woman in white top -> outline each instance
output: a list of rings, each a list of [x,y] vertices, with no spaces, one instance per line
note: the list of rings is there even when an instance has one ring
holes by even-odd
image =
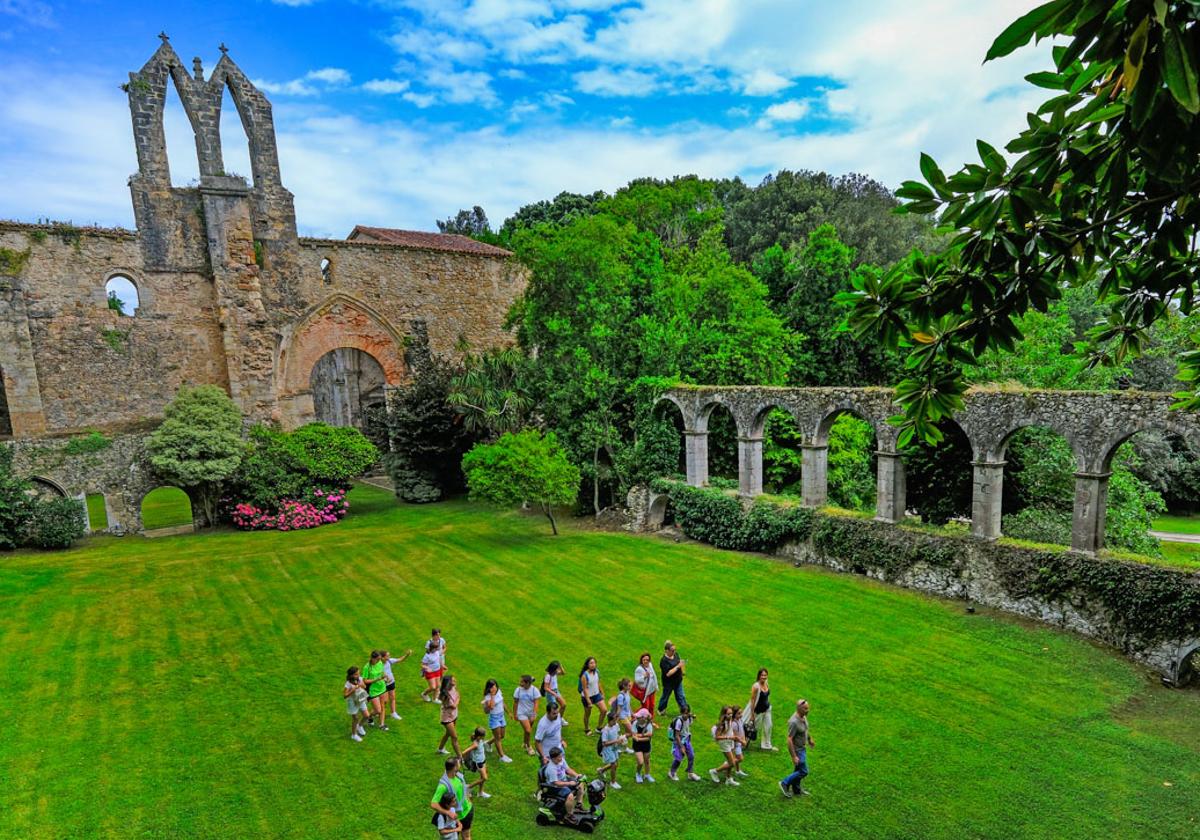
[[[531,744],[531,736],[532,722],[537,720],[537,706],[542,693],[533,684],[533,675],[522,675],[519,686],[513,691],[513,716],[523,728],[523,745],[527,753],[532,756],[536,754]]]
[[[634,673],[634,683],[631,693],[640,703],[640,708],[645,708],[649,710],[652,718],[655,713],[655,699],[658,689],[658,683],[657,676],[652,665],[652,660],[649,652],[644,652],[641,656],[637,667]]]
[[[587,657],[579,675],[578,688],[584,708],[584,734],[589,735],[593,734],[590,728],[590,716],[593,707],[600,709],[600,722],[602,723],[608,708],[606,704],[595,657]]]

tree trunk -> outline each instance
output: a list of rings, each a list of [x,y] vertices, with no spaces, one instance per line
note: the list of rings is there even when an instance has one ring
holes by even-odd
[[[598,458],[600,449],[600,445],[594,446],[593,457],[593,500],[594,514],[597,518],[600,512],[599,499],[599,463]]]
[[[549,520],[552,528],[552,534],[556,536],[558,535],[555,518],[554,518],[551,505],[542,502],[542,509]]]

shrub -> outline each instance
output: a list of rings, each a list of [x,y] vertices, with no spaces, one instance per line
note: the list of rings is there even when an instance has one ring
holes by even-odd
[[[86,530],[83,506],[78,499],[57,497],[50,499],[35,499],[31,507],[31,515],[26,526],[25,537],[26,544],[45,549],[62,549],[69,548],[75,540],[83,536]]]
[[[1072,532],[1072,512],[1036,507],[1027,507],[1018,513],[1005,516],[1002,523],[1002,531],[1004,535],[1015,539],[1026,540],[1031,542],[1070,545]]]
[[[353,479],[363,474],[380,457],[377,448],[359,430],[349,427],[336,427],[321,423],[309,423],[287,434],[287,442],[301,468],[308,474],[313,486],[327,486],[347,488]]]
[[[285,433],[263,425],[251,427],[246,454],[226,493],[227,498],[264,510],[277,511],[283,500],[301,498],[311,484],[310,478],[297,459]]]
[[[554,505],[569,505],[577,499],[581,473],[568,459],[553,432],[542,433],[531,429],[515,433],[505,433],[495,444],[477,444],[463,457],[462,468],[467,477],[471,498],[506,506],[514,506],[524,501],[537,503],[550,522],[553,534],[558,534],[553,511]]]
[[[759,551],[770,551],[789,541],[805,539],[811,530],[814,515],[811,510],[797,506],[781,506],[759,499],[746,509],[740,500],[717,489],[693,487],[684,483],[661,480],[652,485],[653,491],[668,494],[674,507],[676,521],[687,536],[725,549]]]
[[[244,530],[271,530],[288,531],[314,528],[339,521],[348,513],[349,505],[344,491],[329,491],[314,489],[306,500],[286,499],[280,503],[277,510],[269,511],[250,504],[241,503],[234,506],[231,516],[234,526]]]
[[[30,486],[29,482],[16,476],[12,470],[13,452],[8,446],[0,446],[0,549],[11,550],[21,543],[28,523],[33,511],[34,500],[29,494]]]

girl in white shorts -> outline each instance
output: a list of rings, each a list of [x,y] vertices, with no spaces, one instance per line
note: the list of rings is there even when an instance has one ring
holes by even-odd
[[[363,724],[367,717],[367,711],[368,693],[362,682],[358,666],[348,668],[343,693],[346,703],[347,712],[350,716],[351,730],[351,740],[361,741],[365,731]]]

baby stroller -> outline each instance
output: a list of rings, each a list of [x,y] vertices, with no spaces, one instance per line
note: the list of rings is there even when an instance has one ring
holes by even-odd
[[[580,778],[575,788],[577,802],[573,816],[573,821],[567,821],[565,799],[559,796],[554,786],[546,783],[544,766],[538,770],[538,796],[539,804],[536,821],[539,826],[558,825],[578,830],[584,833],[592,833],[605,816],[601,804],[606,798],[606,783],[601,779],[596,779],[589,782],[584,778]],[[586,791],[587,806],[585,810],[582,802]]]

